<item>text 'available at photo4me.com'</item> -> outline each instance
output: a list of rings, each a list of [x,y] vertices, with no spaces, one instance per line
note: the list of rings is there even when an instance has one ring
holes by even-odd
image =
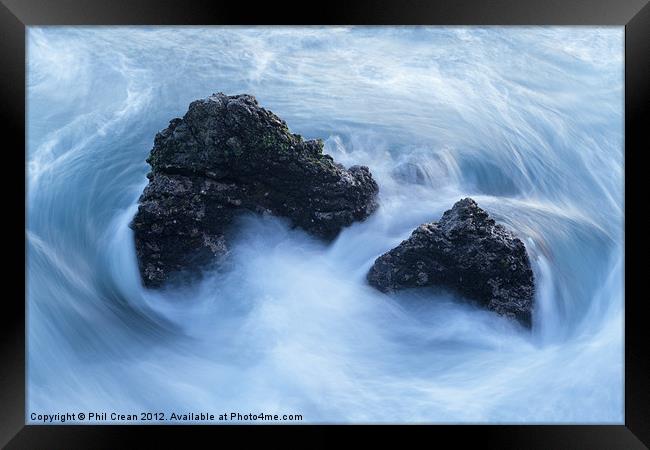
[[[203,412],[135,412],[125,413],[121,412],[97,411],[80,411],[76,412],[64,412],[53,414],[46,414],[34,412],[29,414],[29,420],[34,424],[84,423],[89,424],[114,423],[142,423],[153,422],[158,423],[162,422],[173,423],[198,423],[265,422],[300,422],[304,419],[302,414],[282,414],[261,412],[257,413],[249,412],[223,412],[219,413]]]

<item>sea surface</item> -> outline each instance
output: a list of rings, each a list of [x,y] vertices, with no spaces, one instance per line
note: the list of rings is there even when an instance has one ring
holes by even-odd
[[[28,415],[68,412],[170,413],[177,412],[300,414],[307,423],[623,423],[624,238],[623,27],[29,27],[27,35],[27,262]],[[276,218],[242,217],[229,272],[207,274],[203,282],[175,291],[148,291],[140,285],[130,224],[150,168],[145,161],[157,132],[185,113],[190,102],[216,92],[253,94],[262,105],[286,120],[292,132],[325,140],[325,151],[345,165],[367,164],[380,187],[379,210],[364,222],[347,227],[332,244],[326,244]],[[407,238],[420,223],[435,221],[458,200],[468,196],[522,238],[529,252],[538,287],[531,331],[447,293],[425,289],[385,295],[367,286],[364,276],[375,259]]]

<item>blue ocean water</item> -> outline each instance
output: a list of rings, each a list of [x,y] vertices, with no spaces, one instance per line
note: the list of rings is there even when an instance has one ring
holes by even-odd
[[[85,411],[131,412],[259,412],[304,415],[304,422],[533,423],[621,423],[623,419],[623,222],[624,218],[623,27],[29,27],[27,45],[28,131],[27,266],[28,414]],[[181,291],[149,292],[140,286],[130,223],[149,168],[145,161],[156,133],[185,112],[190,102],[220,91],[229,94],[247,93],[284,119],[295,134],[326,140],[326,152],[345,165],[367,164],[380,185],[380,209],[368,220],[345,229],[333,244],[325,245],[279,219],[243,217],[230,272],[207,276],[204,282]],[[451,296],[425,291],[386,296],[366,286],[364,275],[376,257],[405,239],[418,224],[436,220],[460,198],[470,196],[526,242],[538,285],[532,332]]]

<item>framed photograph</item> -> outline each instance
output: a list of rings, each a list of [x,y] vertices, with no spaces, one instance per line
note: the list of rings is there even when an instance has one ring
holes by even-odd
[[[646,0],[592,1],[333,2],[308,11],[284,6],[158,1],[101,2],[1,0],[2,89],[5,154],[13,159],[5,172],[6,220],[17,229],[8,235],[11,273],[2,316],[2,444],[10,448],[117,448],[144,436],[151,447],[177,436],[257,432],[271,437],[281,430],[313,438],[349,425],[372,426],[371,433],[399,432],[502,448],[646,448],[650,443],[647,333],[644,294],[634,292],[645,266],[630,259],[640,250],[634,228],[645,221],[636,211],[645,151],[650,71],[650,7]]]

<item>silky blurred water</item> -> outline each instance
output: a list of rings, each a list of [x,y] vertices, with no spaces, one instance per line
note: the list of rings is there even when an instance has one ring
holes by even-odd
[[[303,415],[306,422],[549,423],[621,423],[623,419],[623,28],[557,27],[252,27],[29,27],[27,43],[28,104],[27,207],[28,414],[85,411],[124,412],[258,412]],[[328,246],[274,218],[242,217],[229,273],[208,274],[203,282],[180,291],[147,292],[139,282],[130,223],[149,168],[145,161],[156,133],[187,110],[189,102],[220,91],[229,94],[248,93],[287,122],[292,131],[308,138],[326,138],[326,152],[345,165],[367,164],[380,185],[380,209],[366,221],[346,229]],[[538,285],[532,332],[447,294],[424,290],[388,296],[367,287],[364,276],[375,258],[404,240],[417,225],[438,219],[456,201],[469,195],[526,242]]]

